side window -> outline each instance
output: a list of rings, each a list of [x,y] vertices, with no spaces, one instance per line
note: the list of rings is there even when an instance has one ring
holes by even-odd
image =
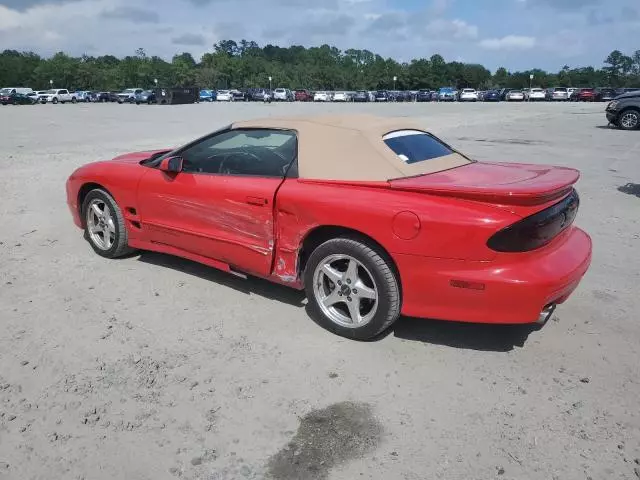
[[[68,90],[62,90],[61,89],[60,94],[68,94]]]
[[[295,132],[287,130],[253,129],[242,129],[226,131],[208,138],[184,150],[181,154],[183,161],[183,168],[184,172],[243,176],[284,177],[291,162],[295,159],[297,152],[297,137]]]

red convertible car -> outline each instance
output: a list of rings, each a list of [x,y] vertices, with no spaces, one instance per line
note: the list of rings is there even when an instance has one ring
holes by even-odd
[[[324,327],[342,336],[367,340],[389,327],[401,315],[483,323],[544,323],[577,286],[591,262],[591,237],[573,225],[580,201],[574,187],[580,172],[562,167],[473,161],[407,119],[384,119],[368,116],[274,118],[237,122],[179,148],[133,153],[83,166],[72,173],[66,184],[68,204],[76,225],[84,230],[92,249],[110,259],[138,249],[162,252],[190,259],[241,276],[248,274],[306,291],[312,316]]]

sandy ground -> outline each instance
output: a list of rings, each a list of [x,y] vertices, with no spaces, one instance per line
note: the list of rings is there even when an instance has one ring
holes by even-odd
[[[123,105],[54,105],[0,108],[0,223],[0,479],[274,479],[278,480],[333,479],[634,479],[640,476],[640,198],[617,190],[628,183],[640,183],[640,133],[607,129],[602,104],[467,104],[324,105],[312,104],[206,104],[170,107]],[[64,181],[77,165],[132,150],[178,145],[236,119],[292,113],[363,110],[415,117],[450,143],[478,159],[558,164],[581,168],[581,210],[576,222],[592,235],[595,250],[592,267],[578,290],[544,329],[480,326],[402,318],[388,335],[371,344],[349,341],[324,332],[306,316],[302,294],[257,280],[245,281],[187,261],[149,253],[113,262],[95,255],[71,220],[65,201]]]

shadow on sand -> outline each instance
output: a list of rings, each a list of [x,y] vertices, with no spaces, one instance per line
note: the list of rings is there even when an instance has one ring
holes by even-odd
[[[391,335],[401,339],[462,349],[485,351],[506,352],[523,346],[531,332],[541,329],[539,325],[488,325],[401,317],[394,326],[377,337],[372,341],[378,341]],[[144,252],[139,255],[138,260],[145,263],[171,269],[201,278],[246,294],[257,295],[303,309],[306,303],[306,297],[304,292],[254,277],[243,279],[201,264],[170,255],[151,252]]]

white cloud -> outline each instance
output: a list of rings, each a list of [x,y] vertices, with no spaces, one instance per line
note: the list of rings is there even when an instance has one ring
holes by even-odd
[[[537,42],[536,38],[529,36],[510,35],[500,38],[491,38],[482,40],[479,44],[482,48],[492,50],[523,50],[530,49],[536,46]]]

